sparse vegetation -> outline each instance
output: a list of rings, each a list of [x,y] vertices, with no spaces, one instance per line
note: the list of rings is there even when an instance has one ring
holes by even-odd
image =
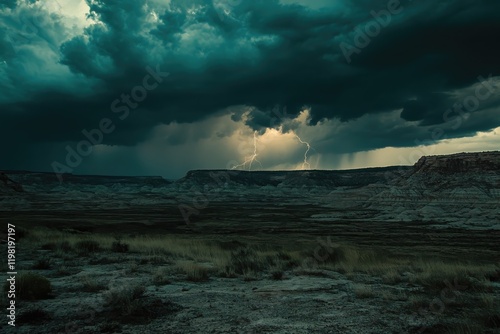
[[[416,311],[422,308],[428,308],[429,305],[432,299],[432,298],[426,295],[419,294],[417,295],[411,295],[409,298],[409,303],[412,309]]]
[[[83,241],[78,241],[75,245],[75,246],[77,250],[80,254],[84,254],[93,253],[98,251],[102,248],[101,247],[98,241],[92,240],[81,240]]]
[[[231,251],[230,256],[229,262],[226,267],[226,272],[235,274],[242,275],[246,272],[255,271],[253,272],[260,271],[264,268],[264,262],[258,256],[255,250],[249,247],[239,248],[235,251]]]
[[[186,279],[190,281],[196,282],[200,282],[207,281],[209,278],[209,269],[201,265],[194,263],[179,263],[178,266],[179,270],[186,275]]]
[[[202,282],[209,280],[212,274],[248,282],[289,279],[303,274],[315,279],[340,277],[354,282],[352,293],[361,302],[396,302],[410,312],[429,310],[431,302],[444,295],[447,299],[443,313],[445,319],[455,312],[466,312],[470,318],[458,323],[443,323],[429,329],[446,333],[474,333],[486,329],[492,332],[498,328],[497,296],[491,282],[498,281],[499,265],[461,258],[457,259],[409,253],[396,255],[371,247],[340,243],[333,243],[319,247],[317,243],[269,243],[231,240],[227,241],[171,236],[139,236],[117,239],[112,235],[90,235],[86,233],[73,233],[57,231],[49,233],[45,230],[33,229],[27,237],[37,249],[55,252],[56,260],[50,261],[45,251],[43,258],[36,259],[32,269],[51,269],[57,264],[60,270],[49,273],[50,277],[69,276],[81,271],[85,265],[119,265],[126,280],[152,273],[145,281],[156,286],[155,291],[165,290],[161,286],[183,280]],[[119,322],[127,320],[129,316],[140,317],[155,317],[150,313],[144,313],[148,306],[156,305],[161,309],[169,306],[151,296],[144,296],[144,283],[134,287],[135,283],[106,291],[101,278],[83,277],[77,290],[103,294],[108,310]],[[457,298],[451,301],[450,288],[455,289]],[[114,330],[112,326],[101,328],[105,332]],[[28,294],[26,299],[36,299],[40,297]],[[253,288],[254,283],[247,283],[246,288]],[[193,289],[189,286],[184,286],[185,291]],[[372,297],[374,301],[361,301]],[[285,284],[276,282],[272,285]],[[49,292],[43,298],[50,296]]]
[[[364,298],[371,298],[375,295],[371,287],[367,285],[363,284],[355,284],[353,288],[356,297],[361,299]]]
[[[89,292],[98,292],[103,290],[106,288],[105,285],[100,283],[95,279],[89,276],[83,276],[81,280],[82,280],[82,291]]]
[[[404,301],[408,300],[408,296],[407,295],[404,291],[399,291],[395,292],[384,291],[381,295],[383,299],[391,301]]]
[[[123,253],[125,253],[129,251],[129,245],[126,243],[122,242],[119,240],[115,241],[114,241],[111,246],[111,250],[114,252]]]
[[[153,274],[152,276],[152,280],[153,284],[158,286],[163,285],[169,284],[172,282],[168,279],[167,275],[166,270],[162,268],[158,268]]]
[[[138,272],[139,270],[139,264],[137,262],[133,261],[128,264],[127,272],[128,274],[132,274]]]
[[[128,315],[133,313],[139,310],[142,306],[138,301],[143,295],[145,291],[144,286],[140,285],[126,285],[128,286],[118,287],[112,288],[106,291],[103,295],[106,305],[110,307],[112,311],[116,311],[122,315]]]
[[[491,307],[492,309],[495,304],[495,300],[494,298],[491,294],[483,293],[482,293],[479,295],[479,299],[482,305],[487,308],[490,309]]]
[[[63,252],[68,252],[73,251],[73,247],[71,246],[70,242],[66,241],[62,241],[57,244],[57,249]]]
[[[41,250],[46,250],[59,252],[64,253],[70,252],[74,250],[69,241],[63,240],[64,241],[54,242],[50,242],[42,244],[40,247]]]
[[[382,276],[383,282],[387,284],[395,284],[401,282],[402,280],[401,274],[396,270],[394,269],[392,269]]]
[[[252,281],[256,281],[258,278],[256,273],[252,271],[247,271],[249,272],[245,272],[242,276],[244,281],[248,282]]]

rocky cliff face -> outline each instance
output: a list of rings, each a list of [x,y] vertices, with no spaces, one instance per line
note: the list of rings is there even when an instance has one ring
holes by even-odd
[[[432,173],[432,172],[445,174],[452,173],[482,172],[493,171],[500,171],[500,151],[496,151],[492,152],[464,153],[449,155],[425,156],[419,159],[419,160],[414,166],[415,173]]]

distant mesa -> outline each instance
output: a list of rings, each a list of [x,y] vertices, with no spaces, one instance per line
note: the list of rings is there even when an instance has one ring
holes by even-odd
[[[185,177],[175,182],[179,185],[189,188],[193,186],[204,187],[204,186],[225,187],[241,186],[248,187],[259,187],[268,186],[284,188],[319,188],[354,187],[361,187],[376,183],[386,183],[388,180],[388,176],[392,177],[402,174],[407,174],[412,171],[412,166],[395,166],[391,167],[370,168],[346,170],[294,170],[272,171],[252,171],[230,170],[197,170],[189,171]]]
[[[6,194],[15,192],[24,192],[28,193],[52,191],[61,187],[67,189],[74,189],[79,190],[92,191],[103,187],[116,190],[121,189],[139,189],[142,187],[151,188],[159,188],[171,185],[172,181],[167,180],[159,176],[112,176],[63,174],[60,180],[56,174],[47,172],[36,172],[7,170],[0,173],[0,194]]]
[[[495,171],[500,171],[500,151],[492,151],[488,152],[466,153],[461,153],[449,155],[422,156],[414,166],[414,172],[418,174],[421,173],[440,173],[444,174],[455,173],[478,172]]]
[[[12,194],[16,192],[51,191],[60,187],[90,191],[102,191],[104,187],[117,191],[125,191],[137,189],[160,189],[171,186],[184,191],[191,189],[220,188],[232,189],[242,187],[256,188],[269,187],[287,189],[325,189],[356,188],[365,187],[371,185],[386,185],[405,184],[413,188],[415,179],[426,182],[443,180],[442,176],[446,175],[455,180],[454,174],[467,175],[473,178],[484,177],[488,178],[493,174],[497,175],[493,179],[489,178],[489,182],[493,182],[500,173],[500,151],[472,153],[461,153],[449,155],[423,156],[412,166],[396,166],[342,170],[293,170],[271,171],[212,170],[194,170],[187,172],[186,176],[176,181],[167,180],[161,177],[80,175],[64,174],[62,184],[54,173],[47,173],[20,171],[0,171],[0,194]]]
[[[421,158],[412,166],[396,166],[343,170],[300,170],[266,171],[216,170],[193,170],[188,172],[185,177],[175,183],[187,187],[212,185],[216,184],[220,187],[245,186],[256,187],[269,186],[291,188],[315,188],[362,187],[374,184],[391,184],[395,182],[407,182],[411,184],[410,178],[412,174],[424,176],[430,174],[436,175],[462,173],[487,175],[485,174],[500,172],[500,151],[490,151],[492,152],[463,153],[448,155],[425,156]]]

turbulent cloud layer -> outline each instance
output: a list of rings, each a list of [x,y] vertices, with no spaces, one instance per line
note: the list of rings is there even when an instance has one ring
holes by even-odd
[[[176,0],[164,1],[129,0],[45,1],[3,1],[0,7],[0,144],[7,168],[53,169],[47,159],[64,160],[67,145],[74,145],[83,139],[82,131],[98,128],[102,119],[110,119],[115,129],[105,134],[99,144],[134,149],[151,143],[161,125],[191,123],[191,133],[184,133],[172,126],[161,145],[197,147],[205,139],[230,138],[241,128],[227,124],[212,132],[203,127],[225,115],[262,135],[270,128],[307,134],[316,140],[315,150],[324,154],[350,153],[388,147],[418,146],[418,141],[432,141],[475,135],[479,131],[488,131],[500,126],[500,90],[497,79],[500,75],[500,46],[496,41],[500,33],[500,3],[496,0],[457,0],[440,3],[429,0],[414,1],[284,0]],[[200,162],[200,168],[216,163],[225,168],[227,157],[212,146],[211,164]],[[302,111],[308,109],[308,119],[299,120]],[[41,149],[46,158],[33,158]],[[431,136],[438,128],[442,136]]]

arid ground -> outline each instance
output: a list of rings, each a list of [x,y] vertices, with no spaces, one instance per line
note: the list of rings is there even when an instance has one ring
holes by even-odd
[[[17,331],[23,333],[486,333],[497,333],[499,328],[500,264],[498,254],[500,232],[491,230],[437,229],[420,222],[393,223],[345,221],[333,224],[325,222],[301,224],[301,216],[308,216],[314,207],[283,207],[266,210],[256,218],[253,206],[213,205],[201,215],[198,222],[169,228],[160,223],[132,223],[138,217],[173,216],[177,207],[132,212],[84,211],[4,214],[1,221],[14,224],[21,239],[17,245],[18,285],[25,275],[23,298],[18,298]],[[248,217],[245,224],[218,222],[214,216],[223,214],[227,217]],[[37,294],[38,281],[47,279],[51,287],[45,293]],[[10,329],[3,321],[1,331]]]

